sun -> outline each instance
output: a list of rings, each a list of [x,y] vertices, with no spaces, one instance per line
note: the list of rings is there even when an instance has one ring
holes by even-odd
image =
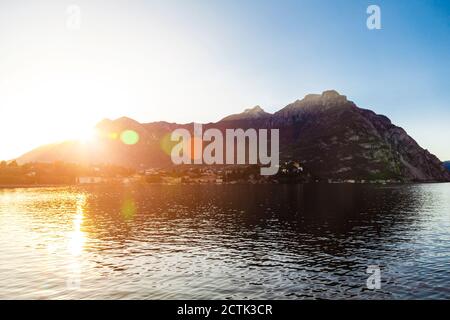
[[[94,142],[98,135],[98,133],[96,129],[94,128],[88,128],[86,129],[80,130],[77,134],[76,140],[83,144],[88,144]]]

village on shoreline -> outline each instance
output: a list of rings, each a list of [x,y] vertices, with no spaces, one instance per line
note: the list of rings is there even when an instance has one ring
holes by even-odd
[[[20,165],[13,161],[8,163],[4,161],[0,163],[0,187],[54,186],[63,185],[118,185],[141,184],[186,185],[208,184],[212,185],[233,184],[291,184],[295,183],[362,184],[383,184],[404,183],[400,180],[390,179],[326,179],[315,177],[306,171],[299,162],[291,161],[281,164],[277,174],[273,176],[261,176],[259,165],[235,166],[176,166],[165,168],[155,168],[138,170],[109,165],[94,165],[96,166],[72,164],[62,162],[46,163],[32,163]]]

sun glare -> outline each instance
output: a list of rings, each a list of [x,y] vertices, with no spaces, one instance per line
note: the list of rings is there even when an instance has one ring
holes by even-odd
[[[76,138],[76,140],[84,144],[93,143],[97,136],[97,130],[96,130],[93,128],[89,128],[87,129],[80,130],[79,134]]]

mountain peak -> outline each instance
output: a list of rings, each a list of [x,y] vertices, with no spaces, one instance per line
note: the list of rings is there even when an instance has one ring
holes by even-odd
[[[114,121],[114,122],[126,124],[140,124],[139,122],[131,118],[124,116],[119,118],[115,120]]]
[[[335,90],[325,90],[327,91],[323,91],[322,94],[323,97],[335,97],[342,96]]]
[[[271,114],[266,112],[258,105],[252,108],[245,109],[244,112],[238,114],[234,114],[226,117],[221,120],[222,121],[244,120],[253,119],[267,118],[267,117],[271,116]]]
[[[121,117],[114,120],[104,119],[97,124],[96,128],[98,131],[106,136],[110,136],[112,134],[119,134],[126,130],[132,130],[138,132],[142,135],[145,131],[141,123],[140,123],[135,120],[128,117]]]
[[[265,111],[258,105],[252,108],[249,108],[244,110],[244,113],[249,114],[265,113]]]
[[[309,94],[305,96],[303,100],[297,100],[298,102],[305,101],[305,102],[316,101],[320,102],[327,101],[347,102],[347,97],[344,95],[338,94],[340,93],[335,90],[327,90],[322,92],[322,94]]]
[[[301,112],[313,112],[326,110],[333,107],[338,106],[344,106],[353,105],[352,101],[348,101],[346,96],[340,94],[335,90],[327,90],[319,94],[309,94],[305,96],[302,100],[297,100],[287,106],[276,113],[278,115],[287,116]]]

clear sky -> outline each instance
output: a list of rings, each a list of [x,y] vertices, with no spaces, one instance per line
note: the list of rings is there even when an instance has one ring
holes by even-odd
[[[42,144],[83,136],[101,119],[128,116],[142,122],[161,120],[176,122],[210,122],[259,104],[267,111],[272,112],[309,93],[318,93],[328,89],[336,89],[360,106],[388,116],[396,124],[405,128],[419,143],[443,160],[450,159],[450,1],[424,0],[367,1],[359,0],[295,0],[265,1],[261,0],[99,1],[94,0],[50,1],[0,1],[0,159],[9,159]],[[381,7],[382,30],[369,30],[366,26],[366,9],[371,3]],[[68,5],[77,5],[81,11],[79,29],[66,24],[73,16],[73,11],[67,12]]]

